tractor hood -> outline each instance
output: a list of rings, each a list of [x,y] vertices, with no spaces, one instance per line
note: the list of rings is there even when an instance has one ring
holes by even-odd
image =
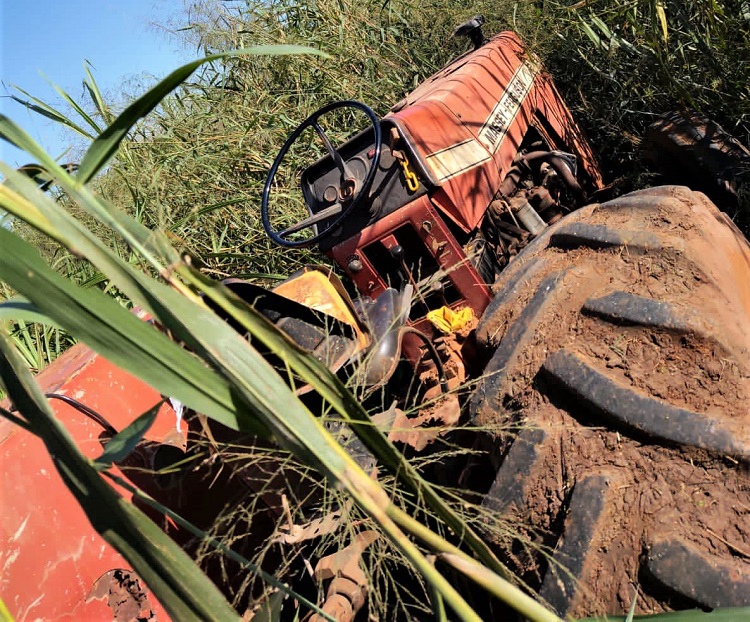
[[[440,190],[432,199],[460,226],[468,232],[477,226],[517,151],[527,127],[532,123],[536,109],[536,82],[541,78],[535,62],[526,54],[518,37],[514,33],[506,32],[498,35],[479,49],[461,56],[426,81],[393,108],[384,119],[395,125],[418,159],[420,166]]]

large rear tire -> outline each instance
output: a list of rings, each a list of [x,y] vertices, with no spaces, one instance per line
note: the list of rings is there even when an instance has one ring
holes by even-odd
[[[612,201],[581,209],[547,230],[510,264],[495,285],[496,296],[481,321],[476,334],[492,356],[470,402],[475,423],[490,431],[497,474],[484,502],[488,515],[523,526],[511,544],[499,538],[495,542],[518,572],[563,617],[627,612],[637,588],[639,613],[688,608],[750,605],[750,335],[750,245],[729,219],[702,195],[683,187],[669,186],[632,193]]]

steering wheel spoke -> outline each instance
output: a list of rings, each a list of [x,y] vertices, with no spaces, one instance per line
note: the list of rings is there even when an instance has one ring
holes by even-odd
[[[312,126],[322,141],[332,159],[341,173],[341,181],[342,185],[349,180],[354,180],[354,177],[347,165],[340,154],[332,145],[327,135],[316,119],[312,124]]]
[[[271,240],[284,247],[305,247],[316,243],[335,232],[346,218],[355,211],[368,195],[377,171],[380,157],[382,133],[379,119],[371,109],[363,103],[351,100],[335,102],[323,107],[304,120],[288,137],[276,158],[269,172],[263,191],[261,205],[261,218],[264,229]],[[307,207],[311,215],[281,230],[276,230],[271,222],[269,203],[275,177],[286,155],[307,128],[312,128],[323,143],[332,162],[340,174],[338,200],[333,204],[316,211],[317,205],[311,205],[309,201]],[[369,160],[369,168],[362,181],[356,176],[339,151],[335,148],[319,121],[326,114],[341,108],[349,108],[357,110],[367,117],[373,129],[374,149]],[[313,234],[303,239],[288,239],[292,234],[312,228]],[[325,221],[330,221],[328,226],[321,232],[315,226]]]
[[[316,213],[305,219],[279,232],[278,235],[283,238],[307,228],[312,227],[317,224],[341,213],[343,209],[342,203],[338,202],[337,203]]]

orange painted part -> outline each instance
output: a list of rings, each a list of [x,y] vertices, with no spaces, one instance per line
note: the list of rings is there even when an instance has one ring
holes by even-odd
[[[86,602],[94,583],[104,574],[113,569],[130,569],[129,565],[91,526],[85,514],[60,477],[42,441],[28,432],[4,419],[0,419],[0,469],[2,473],[0,525],[0,596],[16,620],[113,620],[113,613],[104,599]],[[161,395],[140,381],[121,370],[80,343],[63,355],[37,378],[45,393],[60,393],[77,400],[101,414],[119,431],[162,399]],[[96,422],[61,401],[52,399],[49,404],[85,456],[95,458],[103,452],[100,437],[104,429]],[[147,435],[149,439],[161,442],[175,432],[176,415],[170,406],[164,405]],[[148,597],[158,620],[170,619],[153,596]],[[118,490],[128,499],[128,493]]]
[[[312,309],[322,312],[352,327],[357,336],[357,352],[365,350],[370,344],[370,336],[364,329],[349,301],[342,296],[331,281],[330,276],[320,270],[305,270],[274,287],[273,292],[292,300]]]

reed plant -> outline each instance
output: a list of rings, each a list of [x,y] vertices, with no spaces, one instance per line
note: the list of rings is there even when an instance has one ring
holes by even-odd
[[[278,253],[263,236],[258,215],[259,195],[268,169],[285,136],[312,111],[334,99],[362,99],[381,114],[468,44],[449,37],[454,25],[483,12],[488,34],[508,27],[518,31],[553,72],[570,105],[594,139],[612,176],[626,189],[644,174],[637,157],[641,131],[658,111],[688,105],[716,118],[743,138],[750,133],[746,60],[741,57],[749,21],[745,3],[695,1],[478,2],[470,10],[439,0],[423,2],[282,1],[202,2],[192,2],[182,34],[208,58],[180,69],[139,98],[124,104],[119,115],[104,99],[91,72],[86,69],[86,102],[64,95],[73,112],[61,111],[26,93],[18,97],[36,110],[68,126],[86,141],[78,172],[72,176],[7,119],[0,120],[0,133],[42,164],[57,181],[57,195],[45,194],[32,182],[3,165],[0,208],[12,216],[11,226],[0,226],[0,275],[9,301],[0,304],[0,319],[11,323],[0,339],[2,383],[21,414],[3,413],[45,440],[59,469],[104,537],[124,555],[176,619],[233,618],[234,612],[195,566],[139,512],[104,485],[113,455],[87,462],[68,439],[29,375],[76,337],[159,390],[229,428],[259,436],[273,445],[273,457],[299,473],[317,473],[329,508],[340,508],[381,534],[370,574],[381,596],[377,611],[385,620],[395,609],[408,616],[416,602],[437,619],[479,619],[457,586],[474,585],[509,604],[531,620],[552,620],[557,618],[515,584],[478,534],[476,510],[458,502],[453,492],[436,488],[388,441],[354,394],[326,369],[298,349],[216,282],[227,275],[272,282],[311,260],[309,253]],[[234,534],[217,525],[216,534],[202,532],[174,517],[204,543],[200,554],[231,560],[268,587],[269,612],[277,611],[278,593],[306,599],[230,547]],[[252,346],[205,307],[208,298],[287,365],[294,378],[312,384],[323,402],[322,412],[311,412]],[[378,480],[361,469],[324,423],[342,420],[382,467]],[[376,565],[382,562],[409,569],[417,594],[398,594],[398,581]],[[142,306],[175,337],[173,341],[127,312],[130,305]],[[116,446],[132,447],[143,434],[145,418],[122,432]],[[248,458],[227,445],[218,448],[228,465]],[[29,322],[41,320],[66,332],[32,333]],[[154,547],[168,547],[166,560],[154,555]],[[351,128],[343,127],[335,139],[347,139]]]

